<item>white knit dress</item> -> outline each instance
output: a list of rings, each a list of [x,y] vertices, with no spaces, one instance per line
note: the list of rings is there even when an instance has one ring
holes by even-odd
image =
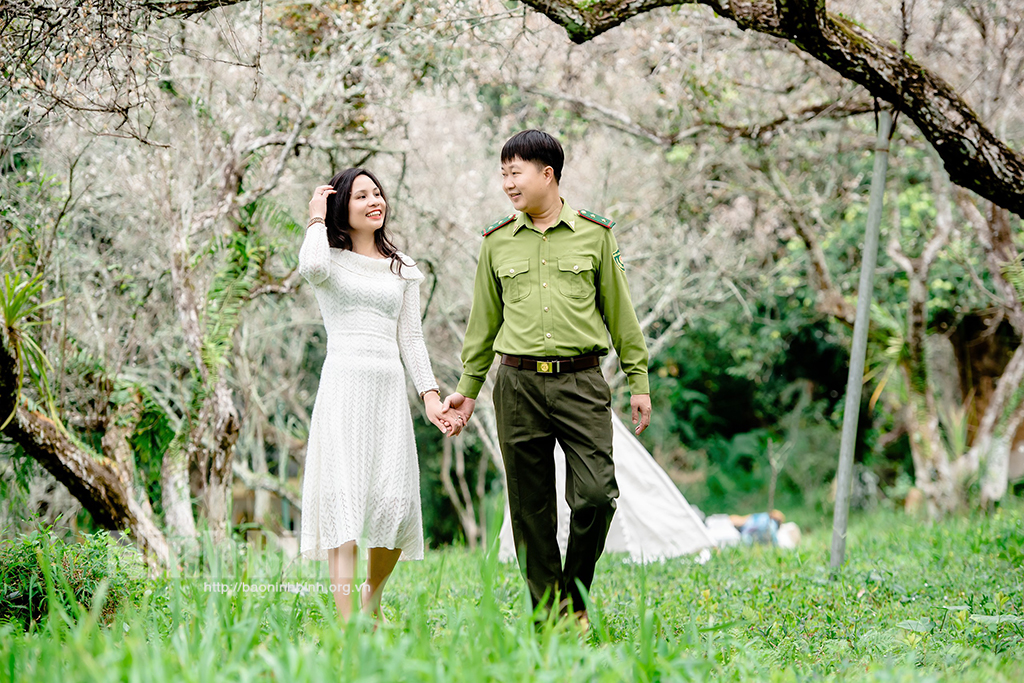
[[[401,560],[416,560],[424,558],[417,454],[402,362],[419,392],[436,387],[420,324],[419,284],[424,275],[403,254],[402,279],[391,271],[391,258],[375,259],[345,250],[329,248],[325,227],[320,223],[308,228],[299,256],[299,272],[313,287],[327,331],[327,353],[312,414],[302,486],[301,557],[323,561],[327,550],[356,539],[359,547],[402,548]]]

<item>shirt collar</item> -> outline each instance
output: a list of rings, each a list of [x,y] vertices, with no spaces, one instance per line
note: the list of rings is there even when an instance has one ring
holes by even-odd
[[[558,220],[549,230],[563,223],[569,227],[574,233],[575,230],[575,223],[578,217],[577,212],[568,205],[564,198],[560,198],[562,202],[562,207]],[[535,230],[532,219],[526,212],[520,211],[514,223],[513,235],[517,234],[521,228],[528,227]]]

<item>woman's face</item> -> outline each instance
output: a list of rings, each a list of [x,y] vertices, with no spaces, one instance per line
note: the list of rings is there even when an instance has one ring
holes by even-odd
[[[349,202],[349,224],[353,230],[374,232],[383,226],[386,214],[386,203],[379,189],[373,181],[366,175],[359,175],[353,182],[351,196]]]

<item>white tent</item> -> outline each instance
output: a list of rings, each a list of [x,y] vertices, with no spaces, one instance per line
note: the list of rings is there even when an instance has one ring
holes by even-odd
[[[705,526],[666,473],[646,450],[633,433],[613,412],[613,457],[619,493],[616,510],[606,542],[605,552],[628,552],[633,561],[642,562],[694,553],[715,545]],[[557,538],[563,557],[566,551],[570,510],[564,498],[565,482],[565,458],[560,446],[556,445],[555,451],[558,528]],[[506,497],[504,521],[500,534],[499,558],[505,561],[513,561],[515,557],[508,504]]]

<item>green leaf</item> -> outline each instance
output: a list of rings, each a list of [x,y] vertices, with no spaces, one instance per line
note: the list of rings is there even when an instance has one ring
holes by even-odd
[[[56,408],[50,387],[47,371],[52,368],[41,347],[27,330],[50,322],[42,318],[42,310],[61,301],[62,297],[39,303],[34,302],[43,288],[42,273],[28,280],[23,279],[20,273],[5,273],[0,291],[0,311],[3,317],[4,332],[3,336],[17,362],[18,374],[16,387],[15,409],[0,423],[0,429],[5,428],[15,414],[21,399],[23,382],[26,374],[42,396],[53,420],[63,431],[63,426],[57,416]]]
[[[897,627],[905,630],[920,633],[930,633],[935,625],[927,616],[918,620],[906,620],[899,623]]]
[[[1019,624],[1024,623],[1024,618],[1013,615],[1006,614],[1000,615],[982,615],[976,614],[970,616],[970,620],[982,624],[990,626],[998,626],[1004,623],[1012,623]]]

